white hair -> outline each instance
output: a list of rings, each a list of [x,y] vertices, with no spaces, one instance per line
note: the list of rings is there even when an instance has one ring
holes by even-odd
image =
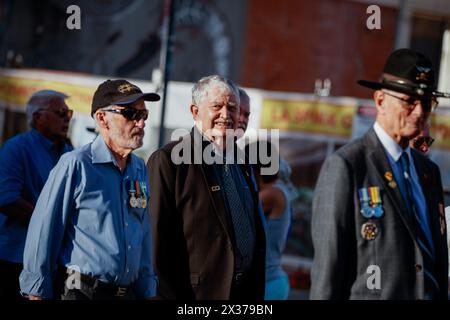
[[[27,122],[30,127],[33,127],[33,114],[40,110],[45,110],[50,106],[51,100],[56,97],[64,100],[70,97],[63,93],[57,91],[51,90],[41,90],[34,93],[30,98],[27,104],[26,111]]]
[[[202,78],[196,83],[192,89],[192,103],[195,105],[199,105],[209,90],[213,87],[219,87],[227,91],[233,92],[235,94],[238,104],[240,103],[239,97],[239,93],[237,85],[232,81],[221,76],[217,75],[210,75]]]
[[[247,99],[247,100],[250,104],[250,98],[246,91],[243,88],[240,87],[238,88],[239,92],[239,96],[241,101],[243,99],[241,98]]]

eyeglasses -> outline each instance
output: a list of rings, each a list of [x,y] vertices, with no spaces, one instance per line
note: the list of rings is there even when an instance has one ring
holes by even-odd
[[[148,110],[146,109],[124,108],[126,109],[107,109],[103,110],[103,111],[115,113],[120,114],[126,118],[127,120],[134,121],[138,121],[142,119],[147,120],[148,116]]]
[[[420,102],[425,113],[426,112],[430,112],[435,110],[438,104],[437,98],[433,97],[421,98],[415,97],[403,98],[389,93],[385,91],[382,92],[387,95],[397,99],[407,104],[407,109],[411,111],[415,107],[418,102]]]
[[[428,149],[432,145],[435,140],[435,139],[430,136],[419,136],[414,139],[413,140],[413,144],[414,148],[419,149],[426,148]]]
[[[64,109],[55,110],[47,109],[39,109],[38,112],[44,111],[51,112],[55,114],[61,118],[67,118],[71,119],[73,115],[73,110],[64,108]]]

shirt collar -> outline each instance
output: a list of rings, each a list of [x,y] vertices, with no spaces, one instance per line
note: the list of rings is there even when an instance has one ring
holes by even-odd
[[[118,167],[117,162],[108,146],[106,144],[102,136],[98,135],[92,143],[91,146],[92,163],[113,163]],[[136,165],[136,161],[135,157],[137,157],[132,153],[130,153],[127,160],[126,168],[129,166],[133,167],[139,170],[139,166]]]
[[[50,151],[51,151],[54,144],[51,140],[47,139],[44,135],[34,128],[32,128],[31,131],[31,135],[46,149]]]
[[[388,154],[396,161],[398,161],[401,156],[402,152],[406,152],[407,153],[409,158],[411,158],[410,149],[408,145],[406,149],[402,149],[401,146],[396,143],[392,137],[388,135],[384,129],[377,123],[376,121],[373,127],[375,131],[375,132]]]
[[[102,136],[98,135],[92,143],[91,147],[92,161],[94,163],[108,163],[112,162],[115,163],[115,159],[110,150],[106,144]]]

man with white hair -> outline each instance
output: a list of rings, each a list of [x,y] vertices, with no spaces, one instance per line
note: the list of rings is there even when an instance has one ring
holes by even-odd
[[[28,224],[38,197],[51,170],[55,165],[62,154],[73,149],[66,142],[69,123],[72,113],[65,102],[68,96],[60,92],[49,90],[35,92],[28,101],[26,109],[27,121],[32,130],[25,133],[20,134],[6,141],[0,151],[0,220],[0,299],[20,299],[18,278],[22,269],[23,252]]]
[[[152,196],[150,200],[154,236],[155,266],[159,281],[158,296],[163,299],[202,300],[206,299],[255,300],[262,300],[264,296],[265,240],[262,211],[259,205],[258,195],[253,173],[250,166],[245,164],[237,164],[236,158],[235,131],[238,125],[239,109],[239,94],[236,85],[229,80],[217,75],[212,75],[199,80],[192,89],[192,103],[189,107],[195,123],[190,135],[183,136],[183,140],[170,143],[153,153],[147,162],[152,190]],[[177,152],[181,147],[187,161],[177,165]],[[195,154],[203,155],[202,161],[196,161]],[[211,155],[216,160],[211,163],[207,159]]]
[[[156,278],[153,271],[152,262],[150,218],[148,208],[149,190],[148,179],[144,161],[131,152],[143,145],[145,121],[149,115],[144,101],[156,101],[161,98],[156,93],[144,93],[136,86],[125,80],[109,80],[100,84],[93,97],[91,113],[95,120],[100,134],[90,143],[72,152],[65,154],[51,173],[38,200],[31,220],[24,251],[24,268],[20,277],[21,292],[31,300],[52,299],[60,293],[63,300],[121,300],[151,298],[156,292]]]

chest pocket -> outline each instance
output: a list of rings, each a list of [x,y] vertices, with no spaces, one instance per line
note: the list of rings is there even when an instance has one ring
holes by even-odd
[[[146,181],[142,179],[136,178],[127,182],[127,191],[128,195],[127,204],[130,215],[137,219],[141,224],[144,220],[144,216],[148,210],[149,200],[149,189]]]

